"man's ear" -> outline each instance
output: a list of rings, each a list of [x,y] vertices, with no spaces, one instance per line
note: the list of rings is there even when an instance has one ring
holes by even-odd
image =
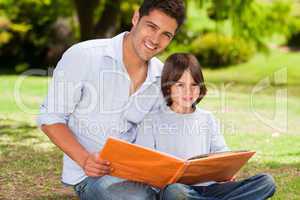
[[[138,23],[140,16],[139,17],[139,12],[137,9],[134,13],[133,17],[132,18],[132,25],[135,26],[136,26],[137,22]]]

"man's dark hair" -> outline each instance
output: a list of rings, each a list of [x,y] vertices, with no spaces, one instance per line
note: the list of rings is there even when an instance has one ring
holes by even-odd
[[[183,0],[144,0],[140,8],[139,7],[139,12],[140,18],[143,16],[149,15],[150,12],[156,9],[161,11],[171,17],[177,20],[177,31],[184,22],[185,18],[185,8]]]
[[[206,95],[207,89],[204,83],[204,80],[200,65],[197,59],[193,54],[187,53],[175,53],[168,57],[165,62],[162,73],[161,80],[161,89],[167,105],[170,106],[172,105],[171,94],[171,86],[175,84],[181,77],[186,70],[189,70],[193,79],[199,87],[200,88],[200,92],[199,96],[195,102],[194,101],[193,107],[194,107],[200,102],[202,98]]]

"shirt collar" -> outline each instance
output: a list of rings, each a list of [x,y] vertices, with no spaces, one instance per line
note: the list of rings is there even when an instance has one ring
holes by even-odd
[[[120,62],[121,63],[123,63],[123,42],[124,36],[129,32],[123,32],[119,34],[112,38],[111,37],[110,43],[105,50],[105,56],[108,56]],[[150,59],[148,63],[148,74],[146,80],[152,81],[150,82],[156,81],[157,78],[161,77],[162,64],[160,60],[158,58],[154,57]]]
[[[123,59],[123,39],[126,33],[129,33],[127,32],[123,32],[110,39],[109,44],[105,50],[104,55],[105,56],[107,56],[119,61],[122,61]]]

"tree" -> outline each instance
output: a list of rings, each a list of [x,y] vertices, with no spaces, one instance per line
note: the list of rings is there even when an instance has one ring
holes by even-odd
[[[207,12],[211,19],[215,20],[217,23],[226,20],[230,20],[234,35],[245,39],[250,42],[252,42],[260,49],[267,49],[266,42],[266,38],[271,36],[276,33],[282,33],[287,34],[291,17],[290,15],[292,6],[291,1],[284,1],[274,0],[269,1],[247,0],[194,0],[202,7],[207,6],[208,8]]]
[[[1,60],[8,66],[13,66],[21,63],[25,63],[34,66],[46,65],[51,64],[45,62],[46,55],[53,44],[53,40],[54,38],[52,30],[56,22],[61,18],[72,16],[73,12],[71,7],[68,1],[60,0],[41,0],[37,1],[33,0],[2,0],[0,3],[0,54]],[[53,61],[52,65],[57,61]]]
[[[103,38],[110,37],[116,34],[122,27],[122,25],[128,25],[128,18],[127,17],[131,15],[133,10],[137,8],[138,4],[142,1],[138,0],[129,0],[125,1],[117,0],[112,1],[106,0],[91,0],[87,1],[83,0],[74,0],[74,2],[78,18],[80,29],[80,39],[85,40],[98,37]]]

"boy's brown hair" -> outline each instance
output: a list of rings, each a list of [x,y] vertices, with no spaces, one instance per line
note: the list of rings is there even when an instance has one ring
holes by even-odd
[[[172,101],[170,97],[171,97],[171,86],[175,84],[181,77],[186,70],[189,70],[193,79],[198,85],[200,89],[200,93],[199,96],[195,102],[194,101],[193,107],[195,107],[207,93],[207,89],[204,83],[204,80],[201,68],[201,66],[198,61],[196,57],[192,54],[186,53],[175,53],[170,56],[166,59],[162,73],[161,82],[161,89],[164,97],[168,106],[171,106],[173,102]]]

